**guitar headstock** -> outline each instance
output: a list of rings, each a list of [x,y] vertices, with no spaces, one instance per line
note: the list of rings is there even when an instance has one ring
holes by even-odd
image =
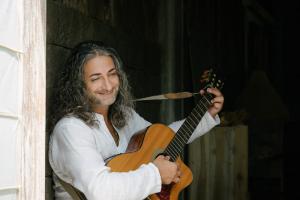
[[[205,85],[202,87],[205,91],[205,89],[210,88],[216,88],[220,90],[223,88],[224,83],[220,78],[219,80],[215,72],[214,74],[213,68],[208,70],[205,70],[201,76],[201,77],[200,81],[201,85]]]

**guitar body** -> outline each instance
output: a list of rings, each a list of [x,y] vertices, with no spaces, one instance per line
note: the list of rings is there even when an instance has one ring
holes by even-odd
[[[127,172],[136,169],[143,164],[146,164],[154,160],[158,155],[162,153],[171,141],[176,134],[168,127],[164,125],[160,124],[155,124],[148,127],[147,130],[138,133],[134,135],[130,141],[127,149],[125,153],[116,156],[111,159],[107,164],[113,172]],[[152,200],[177,200],[180,192],[192,182],[192,173],[190,169],[185,165],[179,156],[175,162],[179,164],[182,174],[181,178],[179,182],[168,185],[163,185],[161,193],[154,194],[149,197]]]

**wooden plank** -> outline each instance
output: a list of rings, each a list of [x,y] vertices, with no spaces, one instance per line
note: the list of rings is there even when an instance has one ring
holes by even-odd
[[[237,126],[233,127],[216,127],[207,134],[203,136],[189,145],[189,165],[195,178],[189,188],[189,200],[216,200],[220,199],[225,200],[246,200],[248,195],[248,131],[246,126]]]
[[[45,84],[46,79],[45,68],[45,64],[46,60],[45,56],[46,48],[46,1],[40,0],[33,0],[29,1],[23,1],[24,5],[24,29],[24,52],[21,56],[23,75],[23,101],[22,105],[21,134],[21,155],[20,184],[19,199],[31,200],[36,199],[45,199],[45,103],[46,105],[45,94],[46,89]]]

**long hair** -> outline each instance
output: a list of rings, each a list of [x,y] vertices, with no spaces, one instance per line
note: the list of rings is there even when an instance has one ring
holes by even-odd
[[[97,56],[110,56],[112,59],[118,73],[120,85],[119,86],[119,90],[115,102],[109,107],[108,116],[114,126],[118,128],[123,128],[126,124],[134,106],[126,74],[123,70],[123,64],[117,52],[111,47],[105,46],[103,43],[94,41],[89,41],[83,42],[75,46],[67,60],[60,76],[56,82],[57,86],[55,88],[54,101],[53,106],[54,110],[52,120],[52,126],[60,119],[65,116],[69,116],[69,115],[77,117],[84,121],[90,127],[98,125],[95,114],[92,110],[92,105],[87,96],[85,83],[84,82],[84,66],[88,61]]]

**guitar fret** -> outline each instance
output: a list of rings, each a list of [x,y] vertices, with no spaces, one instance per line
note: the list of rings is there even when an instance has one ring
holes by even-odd
[[[176,140],[177,139],[173,140],[171,144],[168,146],[167,151],[172,151],[174,153],[175,151],[175,156],[173,153],[172,155],[175,160],[176,158],[180,153],[181,151],[181,149],[185,146],[182,144],[178,147],[177,148],[178,144],[176,141]]]
[[[212,103],[205,97],[207,96],[204,96],[203,99],[206,100],[207,103],[210,104]]]
[[[195,111],[198,111],[196,112],[197,116],[199,116],[201,119],[202,115],[204,115],[204,113],[201,115],[202,112],[198,105],[195,107]],[[200,109],[200,110],[199,111],[199,109]]]
[[[191,116],[187,118],[189,119],[188,120],[192,122],[193,124],[193,128],[197,126],[198,123],[197,123],[193,120]]]
[[[173,148],[177,155],[180,153],[180,149],[178,149],[178,145],[175,144],[177,144],[175,140],[173,144],[174,144],[173,147],[175,148]],[[177,152],[177,150],[178,150],[178,151]]]
[[[202,117],[205,113],[203,111],[201,107],[197,107],[198,112],[197,113],[198,115]]]
[[[174,143],[179,144],[180,142],[180,146],[184,146],[186,142],[183,140],[184,141],[181,140],[177,137],[174,138]],[[178,146],[178,145],[177,144],[177,146]]]
[[[205,112],[203,107],[199,107],[201,114],[202,115],[204,115],[206,111]]]
[[[201,104],[197,107],[200,109],[202,115],[203,114],[204,115],[206,111],[205,105]]]
[[[169,160],[174,161],[175,161],[178,155],[175,151],[175,154],[172,154],[172,156],[169,156],[172,158]]]
[[[170,150],[167,148],[164,153],[165,153],[165,154],[170,156],[172,154],[168,151]]]
[[[173,158],[176,157],[176,152],[174,155],[171,148],[170,150],[169,148],[165,151],[167,155]]]
[[[188,138],[188,134],[190,133],[186,132],[186,131],[183,127],[178,131],[182,131],[181,130],[185,132],[185,133],[187,133],[182,136],[187,136],[187,137],[184,138],[184,141],[188,141],[189,138]]]
[[[181,126],[185,126],[183,128],[185,127],[187,129],[188,133],[192,131],[190,128],[192,128],[186,124],[189,122],[185,123]],[[186,119],[185,122],[187,121]]]
[[[207,99],[207,96],[203,96],[202,100],[202,104],[201,105],[205,107],[206,107],[210,104],[212,103]]]
[[[173,140],[178,140],[182,142],[180,143],[184,145],[183,146],[185,145],[189,138],[188,136],[187,138],[185,134],[184,136],[180,136],[180,137],[181,138],[177,137]],[[182,133],[183,134],[181,130],[179,133]]]
[[[181,135],[177,135],[179,136],[174,139],[177,140],[182,144],[180,145],[185,145],[185,142],[184,137],[183,139]],[[182,139],[184,140],[181,140]]]
[[[199,108],[202,114],[203,113],[205,112],[204,106],[205,107],[204,103],[202,102],[203,100],[197,105],[198,110]]]
[[[195,115],[194,116],[194,112],[191,112],[191,114],[194,118],[194,120],[195,118],[197,122],[197,119]]]
[[[187,117],[186,122],[188,124],[188,128],[189,127],[193,129],[193,125],[191,124],[190,123],[188,118]],[[192,132],[192,131],[191,130],[191,132]]]
[[[183,134],[179,134],[177,137],[179,138],[180,136],[181,140],[181,141],[185,142],[187,138],[185,136],[187,135]],[[181,133],[183,129],[182,129],[178,131],[180,132]]]

